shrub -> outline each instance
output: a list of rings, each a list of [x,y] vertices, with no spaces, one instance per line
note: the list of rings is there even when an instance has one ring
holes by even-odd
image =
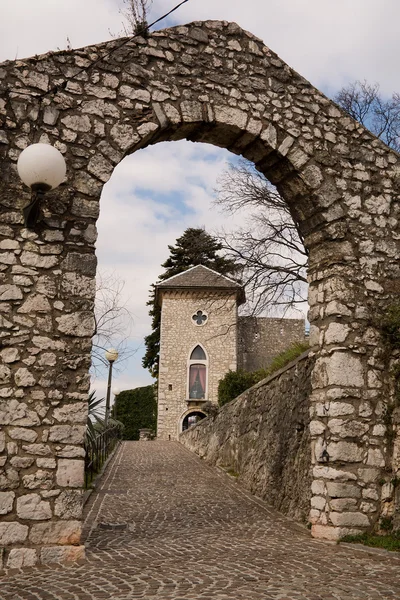
[[[221,407],[235,398],[255,383],[254,374],[239,370],[235,372],[230,370],[219,383],[218,388],[218,402]]]
[[[308,341],[296,342],[275,357],[268,368],[262,369],[252,372],[246,372],[241,370],[235,371],[229,371],[224,378],[220,380],[218,388],[218,400],[220,407],[238,396],[256,383],[270,376],[275,372],[284,367],[289,363],[294,360],[308,349],[309,345]]]
[[[124,424],[123,439],[128,440],[139,440],[139,430],[145,428],[152,429],[154,432],[156,428],[157,408],[154,385],[147,386],[124,391],[118,394],[115,401],[115,417]]]

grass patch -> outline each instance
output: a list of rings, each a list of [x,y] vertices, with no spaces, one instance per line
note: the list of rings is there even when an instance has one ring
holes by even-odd
[[[226,473],[233,477],[237,478],[238,476],[239,478],[239,473],[234,470],[235,469],[230,468],[226,470]]]
[[[351,535],[343,537],[340,542],[360,543],[367,546],[385,549],[391,551],[400,552],[400,532],[396,532],[389,535],[382,536],[374,534],[365,533],[357,535]]]

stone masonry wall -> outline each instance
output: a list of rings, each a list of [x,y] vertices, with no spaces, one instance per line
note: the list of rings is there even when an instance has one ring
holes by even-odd
[[[161,439],[177,439],[183,416],[190,408],[201,407],[204,402],[188,402],[188,372],[189,356],[194,347],[199,344],[204,348],[208,360],[207,371],[207,389],[205,401],[218,402],[218,382],[229,369],[236,370],[237,364],[237,305],[235,293],[219,293],[188,291],[163,291],[160,344],[160,361],[158,395],[158,414],[157,437]],[[200,309],[209,316],[204,325],[198,327],[191,318]]]
[[[380,478],[390,476],[392,450],[385,420],[388,405],[393,399],[386,354],[379,326],[379,316],[397,299],[400,289],[400,156],[358,124],[286,64],[260,40],[233,23],[207,20],[152,33],[150,37],[111,41],[86,48],[1,63],[0,68],[0,390],[1,506],[0,545],[6,548],[4,561],[11,567],[67,558],[80,550],[80,492],[83,481],[83,427],[85,422],[93,315],[96,227],[101,189],[123,157],[153,143],[184,139],[218,145],[252,161],[281,192],[301,233],[309,255],[310,344],[316,361],[312,376],[311,421],[314,504],[312,535],[334,539],[350,531],[371,528],[381,516]],[[30,202],[30,193],[17,176],[16,163],[22,149],[38,141],[52,144],[64,154],[67,165],[67,181],[44,198],[41,217],[35,231],[24,230],[21,209]],[[340,483],[348,501],[330,504],[328,491],[332,481]]]
[[[311,386],[311,373],[314,361],[306,353],[270,378],[262,381],[228,404],[223,406],[215,418],[208,417],[180,435],[180,442],[208,462],[229,468],[238,474],[238,481],[254,494],[297,521],[307,522],[309,516],[312,478],[311,469],[311,442],[309,430],[309,417]]]
[[[305,339],[305,324],[303,319],[288,319],[244,316],[240,316],[238,320],[238,367],[249,372],[267,367],[275,356],[286,349],[295,342],[303,342]]]

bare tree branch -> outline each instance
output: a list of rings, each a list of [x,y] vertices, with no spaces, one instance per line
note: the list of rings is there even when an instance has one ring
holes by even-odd
[[[127,307],[127,300],[123,300],[123,292],[125,283],[114,272],[108,273],[97,273],[96,282],[95,321],[95,332],[93,337],[92,350],[92,368],[95,373],[99,371],[104,366],[108,367],[108,362],[104,355],[105,351],[111,347],[117,348],[119,355],[118,361],[115,365],[116,369],[125,361],[137,351],[128,349],[128,342],[133,324],[133,319]]]

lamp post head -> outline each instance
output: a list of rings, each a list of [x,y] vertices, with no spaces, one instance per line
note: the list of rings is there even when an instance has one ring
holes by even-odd
[[[54,147],[48,144],[42,143],[37,143],[29,146],[22,151],[18,159],[17,166],[18,173],[22,181],[33,190],[45,192],[51,189],[58,187],[65,177],[66,173],[66,164],[63,155]]]
[[[121,392],[120,388],[116,387],[112,389],[114,396],[118,396]]]
[[[23,209],[24,223],[28,229],[34,229],[40,213],[40,200],[44,193],[59,186],[65,177],[66,173],[66,164],[63,156],[58,150],[49,144],[37,143],[29,146],[22,151],[18,159],[17,166],[18,173],[21,179],[32,191],[32,198],[30,203]]]
[[[114,348],[109,348],[105,353],[105,358],[111,363],[115,362],[118,358],[119,354],[117,350]]]

